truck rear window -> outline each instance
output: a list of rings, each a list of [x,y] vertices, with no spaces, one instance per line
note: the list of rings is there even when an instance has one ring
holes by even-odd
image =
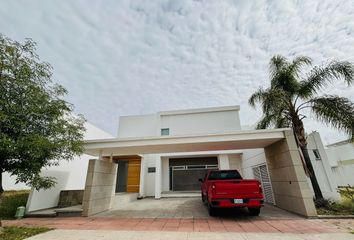
[[[235,171],[231,171],[227,170],[229,171],[214,171],[210,172],[210,174],[208,178],[208,180],[229,180],[238,179],[242,179],[242,178],[238,171],[234,170]]]

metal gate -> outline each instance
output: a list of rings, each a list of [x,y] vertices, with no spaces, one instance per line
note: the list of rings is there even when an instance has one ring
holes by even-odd
[[[254,178],[259,180],[261,183],[265,198],[265,202],[273,204],[275,204],[274,201],[273,191],[272,189],[271,182],[266,164],[265,164],[253,168],[253,172]]]

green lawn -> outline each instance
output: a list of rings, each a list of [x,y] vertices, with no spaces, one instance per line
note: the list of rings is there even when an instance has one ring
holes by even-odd
[[[29,194],[29,190],[23,190],[19,191],[6,191],[2,194],[1,198],[0,211],[0,219],[13,219],[16,212],[16,209],[20,206],[26,206],[26,204]]]
[[[0,233],[0,240],[21,240],[32,236],[38,234],[46,232],[52,229],[41,227],[35,227],[31,228],[25,227],[4,227],[4,228]]]

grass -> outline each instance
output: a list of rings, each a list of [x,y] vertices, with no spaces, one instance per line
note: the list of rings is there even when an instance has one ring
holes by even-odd
[[[0,233],[0,240],[21,240],[32,236],[35,235],[49,231],[52,229],[41,227],[30,227],[32,228],[26,227],[4,227],[2,231]]]
[[[20,206],[26,206],[26,204],[29,194],[29,190],[23,190],[19,191],[6,191],[2,194],[1,198],[0,211],[0,219],[13,219],[16,212],[16,209]]]

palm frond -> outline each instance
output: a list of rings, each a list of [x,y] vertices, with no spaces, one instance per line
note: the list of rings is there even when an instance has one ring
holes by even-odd
[[[262,88],[259,88],[256,92],[252,94],[248,101],[249,105],[252,105],[250,106],[255,107],[256,103],[260,103],[263,102],[267,94],[267,91]]]
[[[300,72],[302,67],[311,65],[312,63],[312,62],[311,58],[304,56],[297,56],[292,62],[289,67],[289,73],[297,77],[299,77]]]
[[[311,64],[311,59],[307,57],[303,56],[296,57],[291,63],[285,58],[281,56],[277,55],[271,59],[270,64],[271,68],[270,69],[270,73],[271,88],[278,88],[282,89],[287,92],[292,96],[297,92],[300,86],[299,83],[298,78],[300,75],[302,67]]]
[[[317,91],[324,87],[329,83],[336,79],[343,79],[348,84],[354,83],[354,65],[349,62],[345,61],[341,62],[342,61],[331,61],[327,66],[321,67],[314,67],[310,72],[306,80],[300,81],[300,88],[298,92],[300,97],[307,99],[313,97]]]
[[[275,77],[275,75],[287,64],[287,60],[284,56],[278,55],[276,55],[272,57],[269,64],[270,76],[271,79]]]
[[[280,112],[272,113],[271,113],[263,115],[262,119],[257,123],[256,129],[264,129],[272,127],[279,128],[284,128],[289,127],[291,126],[291,122],[284,113],[284,111],[278,111]]]
[[[272,126],[275,120],[275,115],[264,115],[261,120],[257,123],[256,128],[257,129],[266,129]]]
[[[276,120],[275,127],[278,128],[286,128],[291,127],[292,123],[291,122],[287,117],[288,116],[279,116]]]
[[[347,133],[349,135],[353,137],[354,123],[354,104],[350,100],[346,98],[333,95],[325,95],[325,96],[312,99],[310,103],[312,106],[312,110],[318,120],[322,121],[324,123],[332,126]]]
[[[258,103],[262,106],[262,110],[265,114],[281,112],[282,109],[286,109],[288,104],[287,100],[288,96],[286,92],[281,89],[277,89],[271,88],[264,89],[260,88],[254,94],[253,93],[249,99],[249,104],[253,107],[255,107],[256,103]]]

